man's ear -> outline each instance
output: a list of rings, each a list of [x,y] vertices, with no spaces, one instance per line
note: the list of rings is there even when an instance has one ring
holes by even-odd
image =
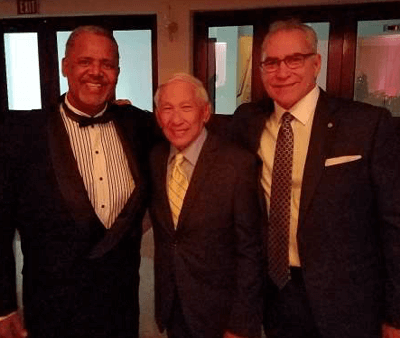
[[[204,105],[203,119],[204,123],[207,123],[209,120],[211,116],[211,105],[208,103]]]
[[[67,77],[67,69],[66,71],[68,64],[68,62],[66,58],[64,57],[62,60],[62,75],[65,77]]]
[[[157,123],[158,124],[160,128],[162,128],[159,117],[159,112],[157,107],[155,110],[155,116]]]
[[[321,68],[321,56],[320,54],[316,54],[314,58],[314,65],[315,71],[314,73],[315,79],[317,78],[320,72]]]

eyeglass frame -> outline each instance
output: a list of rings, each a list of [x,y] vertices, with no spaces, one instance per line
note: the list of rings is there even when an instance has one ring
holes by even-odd
[[[290,69],[297,69],[303,67],[306,59],[312,56],[318,54],[313,52],[314,53],[305,53],[307,54],[299,53],[295,53],[290,55],[284,56],[286,57],[282,59],[278,58],[269,58],[267,57],[264,61],[260,62],[260,66],[261,70],[267,73],[271,73],[276,72],[279,68],[282,62],[284,62],[286,66]],[[295,57],[300,57],[298,56],[302,57],[302,64],[298,66],[293,67],[289,66],[288,61],[288,59]],[[273,61],[277,62],[275,64],[276,68],[272,70],[266,70],[265,67],[265,63],[268,61]]]

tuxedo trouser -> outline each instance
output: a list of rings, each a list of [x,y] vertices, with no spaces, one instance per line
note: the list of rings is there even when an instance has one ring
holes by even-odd
[[[281,291],[268,279],[266,282],[264,293],[264,318],[263,322],[266,335],[269,338],[320,338],[309,303],[306,292],[303,278],[301,268],[291,268],[291,278]]]
[[[31,338],[137,338],[139,325],[139,307],[138,298],[139,276],[138,270],[140,262],[139,249],[139,237],[134,243],[131,238],[127,237],[120,242],[115,248],[99,259],[90,259],[82,258],[75,268],[74,274],[70,273],[70,279],[60,279],[58,284],[45,285],[35,293],[34,298],[25,300],[26,305],[24,309],[26,324]]]

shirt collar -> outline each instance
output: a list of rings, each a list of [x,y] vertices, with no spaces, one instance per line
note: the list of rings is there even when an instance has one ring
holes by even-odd
[[[97,114],[93,116],[90,115],[79,110],[72,105],[69,101],[67,97],[68,96],[68,92],[65,96],[65,103],[70,110],[78,115],[79,115],[91,118],[96,117],[102,116],[106,110],[108,106],[106,103],[106,105],[102,111],[101,111]]]
[[[320,92],[320,88],[316,85],[310,92],[293,106],[289,111],[296,119],[304,125],[306,124],[308,120],[312,117],[315,111]],[[280,106],[274,101],[275,111],[273,117],[278,125],[280,120],[284,113],[288,111]]]
[[[204,127],[201,132],[199,136],[186,148],[180,152],[181,153],[184,155],[185,159],[191,163],[194,167],[196,165],[200,152],[207,137],[207,131],[205,127]],[[179,153],[179,150],[171,144],[170,149],[170,153],[168,161],[168,163],[170,163],[176,154]]]

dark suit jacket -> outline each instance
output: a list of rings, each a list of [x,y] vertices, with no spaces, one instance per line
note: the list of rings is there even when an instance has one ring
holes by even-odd
[[[15,229],[19,229],[24,258],[23,277],[23,293],[25,320],[32,337],[125,337],[137,335],[138,321],[138,270],[140,258],[141,223],[148,195],[147,156],[149,141],[150,116],[136,107],[115,107],[116,117],[115,123],[124,148],[135,183],[134,191],[111,229],[106,230],[96,215],[90,202],[72,152],[67,134],[57,106],[50,112],[34,111],[18,116],[13,116],[4,127],[3,142],[1,146],[0,199],[0,316],[16,309],[15,294],[15,274],[12,241]]]
[[[223,142],[210,132],[202,149],[187,191],[177,227],[175,232],[169,205],[166,188],[167,161],[170,148],[167,142],[158,145],[151,154],[152,198],[150,212],[153,223],[155,243],[155,283],[156,319],[162,331],[167,325],[171,314],[175,294],[179,296],[185,320],[194,338],[219,338],[226,329],[246,337],[255,337],[259,335],[261,322],[260,309],[261,273],[260,208],[257,196],[256,161],[248,152]]]
[[[395,135],[392,119],[386,110],[368,105],[345,100],[328,98],[322,90],[315,113],[303,178],[297,239],[307,294],[317,323],[323,337],[377,337],[383,319],[400,326],[400,187],[399,142]],[[251,103],[240,106],[235,113],[232,128],[234,139],[256,155],[265,122],[274,107],[270,103],[263,106]],[[362,155],[360,160],[325,167],[326,159],[349,155]]]

